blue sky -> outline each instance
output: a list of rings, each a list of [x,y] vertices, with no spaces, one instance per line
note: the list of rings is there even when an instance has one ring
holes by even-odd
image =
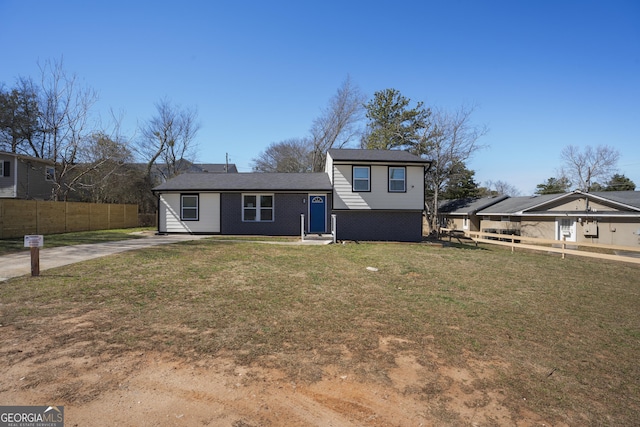
[[[100,94],[94,113],[107,117],[109,109],[124,112],[123,131],[135,139],[137,125],[155,115],[155,103],[164,97],[184,107],[197,107],[202,127],[197,138],[200,162],[223,163],[227,152],[240,171],[249,172],[252,160],[271,143],[307,135],[312,123],[348,75],[370,99],[377,90],[396,88],[406,97],[438,108],[455,109],[464,104],[477,104],[473,122],[488,127],[490,132],[479,142],[486,146],[468,163],[480,184],[501,179],[529,195],[561,166],[560,152],[565,145],[609,145],[620,151],[619,170],[640,186],[640,1],[453,1],[215,1],[66,1],[0,0],[0,43],[0,82],[11,88],[17,76],[38,76],[38,61],[64,59],[64,67]]]

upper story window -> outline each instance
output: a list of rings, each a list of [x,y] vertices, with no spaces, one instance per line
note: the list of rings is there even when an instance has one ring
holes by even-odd
[[[199,199],[199,195],[188,195],[184,194],[186,195],[181,195],[181,220],[192,221],[198,221],[199,217],[198,211]]]
[[[45,180],[48,181],[54,181],[55,179],[55,168],[52,166],[47,166],[45,169]]]
[[[406,167],[389,167],[389,177],[388,192],[406,192]]]
[[[370,191],[370,167],[353,166],[353,192],[366,192]]]
[[[3,177],[7,177],[11,176],[10,170],[11,166],[11,162],[9,161],[0,161],[0,176]]]
[[[243,194],[243,200],[242,221],[249,222],[270,222],[274,220],[274,196],[271,194]]]

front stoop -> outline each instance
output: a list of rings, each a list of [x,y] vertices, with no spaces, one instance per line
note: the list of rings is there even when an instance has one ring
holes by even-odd
[[[302,243],[317,244],[329,244],[333,242],[333,238],[332,234],[307,234],[302,241]]]

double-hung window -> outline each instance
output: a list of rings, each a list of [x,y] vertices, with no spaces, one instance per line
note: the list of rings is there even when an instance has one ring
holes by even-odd
[[[242,220],[245,222],[270,222],[274,220],[274,196],[271,194],[243,194],[243,201]]]
[[[199,203],[199,198],[197,194],[182,194],[181,197],[181,220],[190,221],[199,221],[198,207]]]
[[[370,191],[370,166],[361,167],[363,166],[353,166],[353,192],[366,192]]]
[[[45,180],[48,181],[55,181],[55,168],[52,166],[47,166],[45,169]]]
[[[10,172],[11,162],[9,161],[0,161],[0,176],[5,177],[7,177],[11,176]]]
[[[389,175],[388,192],[406,192],[406,167],[389,167]]]

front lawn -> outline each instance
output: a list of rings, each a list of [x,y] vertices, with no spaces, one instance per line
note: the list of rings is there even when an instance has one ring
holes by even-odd
[[[413,361],[421,373],[402,393],[425,404],[425,416],[436,424],[457,425],[465,420],[446,391],[458,380],[458,388],[476,400],[464,404],[480,411],[491,403],[507,409],[514,424],[533,415],[554,425],[633,425],[640,419],[640,269],[636,265],[532,253],[512,253],[507,249],[481,245],[480,249],[440,248],[418,244],[355,244],[320,246],[289,246],[207,239],[130,252],[43,272],[41,277],[12,279],[0,285],[1,324],[26,333],[50,337],[52,349],[72,342],[91,341],[94,354],[158,351],[197,361],[205,357],[231,356],[238,365],[279,369],[291,381],[310,383],[322,380],[330,366],[349,373],[364,383],[389,384],[402,356]],[[93,328],[66,333],[51,319],[81,315],[93,320]],[[33,356],[12,354],[2,340],[2,354],[16,361]],[[462,381],[451,374],[454,370],[472,373]],[[488,415],[485,422],[502,424]]]

